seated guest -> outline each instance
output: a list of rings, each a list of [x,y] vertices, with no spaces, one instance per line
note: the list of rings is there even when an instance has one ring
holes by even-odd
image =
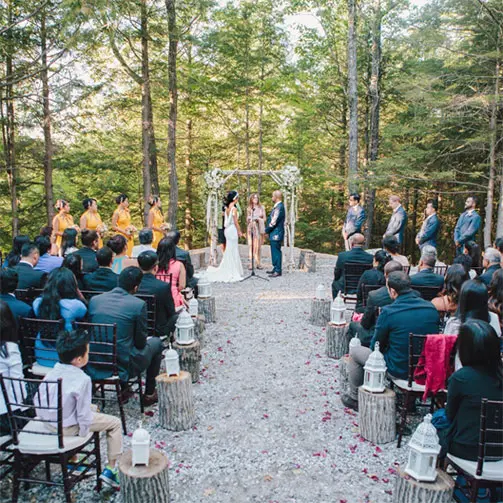
[[[41,296],[35,299],[33,303],[33,309],[36,317],[40,319],[51,320],[64,320],[64,330],[71,331],[73,322],[83,320],[87,313],[87,307],[84,299],[78,288],[76,280],[73,272],[64,267],[55,270],[50,274],[46,285]],[[58,358],[55,347],[55,343],[37,340],[35,343],[35,356],[38,363],[43,366],[53,367],[58,360]]]
[[[176,246],[174,242],[167,238],[163,238],[158,245],[157,252],[159,260],[159,268],[156,277],[163,281],[170,282],[173,299],[175,304],[175,308],[180,308],[185,305],[185,301],[181,292],[186,286],[186,271],[183,263],[176,259]]]
[[[488,289],[489,293],[489,308],[490,312],[495,313],[499,317],[500,327],[503,328],[503,269],[500,269],[493,274],[493,277]]]
[[[12,250],[7,255],[3,264],[3,267],[14,267],[18,264],[21,259],[21,251],[23,246],[30,243],[30,237],[26,235],[19,235],[14,237]]]
[[[0,270],[0,284],[1,290],[0,299],[8,305],[17,323],[18,317],[31,317],[33,314],[31,306],[17,299],[14,293],[17,287],[18,281],[18,273],[12,268],[8,268]]]
[[[386,280],[390,296],[394,302],[387,306],[383,307],[377,321],[375,332],[370,347],[359,346],[351,348],[348,366],[349,382],[349,395],[343,395],[342,401],[345,406],[358,410],[358,387],[363,384],[364,370],[363,368],[369,356],[374,349],[376,341],[380,343],[380,350],[384,356],[388,373],[395,378],[406,379],[408,375],[408,342],[410,333],[421,334],[433,334],[438,333],[439,325],[439,317],[438,313],[431,303],[419,297],[411,288],[411,280],[405,272],[391,272]]]
[[[391,255],[392,259],[402,264],[403,267],[407,267],[410,265],[408,259],[403,255],[399,254],[400,245],[397,239],[392,235],[385,235],[383,239],[383,249]]]
[[[139,236],[140,245],[133,246],[132,258],[137,258],[142,252],[147,251],[155,251],[155,249],[152,245],[153,239],[153,231],[148,228],[144,228],[139,232]]]
[[[155,278],[158,268],[158,258],[156,252],[152,251],[145,251],[140,254],[138,258],[139,266],[143,273],[143,276],[137,293],[155,296],[156,306],[156,335],[161,336],[173,333],[178,315],[176,313],[172,295],[170,283],[166,283]]]
[[[456,312],[458,305],[458,301],[461,288],[464,282],[469,280],[469,277],[464,267],[460,264],[454,264],[448,270],[445,279],[445,287],[441,295],[433,299],[432,303],[439,312],[444,313],[450,316]]]
[[[61,257],[50,255],[51,246],[50,238],[43,236],[38,236],[35,240],[35,245],[38,247],[40,255],[37,265],[35,266],[35,270],[39,270],[47,273],[48,274],[56,268],[61,267],[64,258]]]
[[[167,238],[172,240],[175,244],[176,248],[176,259],[181,261],[184,265],[186,270],[186,280],[187,286],[195,290],[197,289],[198,278],[194,277],[194,268],[192,264],[191,257],[189,251],[183,249],[178,246],[181,236],[180,232],[177,230],[175,231],[169,231],[166,236]]]
[[[385,285],[380,288],[369,293],[363,316],[360,322],[351,322],[348,329],[348,338],[357,337],[359,338],[363,346],[369,347],[373,336],[378,315],[378,310],[383,307],[392,303],[393,301],[389,295],[387,286]],[[384,270],[384,277],[387,278],[391,272],[399,271],[403,271],[403,267],[399,262],[392,260],[385,265]]]
[[[119,286],[110,291],[93,297],[89,304],[90,322],[97,323],[117,324],[117,340],[119,376],[122,383],[127,383],[129,379],[139,375],[146,370],[146,386],[144,398],[144,406],[150,406],[157,402],[157,393],[155,387],[155,379],[159,373],[163,348],[161,340],[156,337],[147,338],[147,310],[146,303],[133,295],[137,291],[142,279],[143,274],[138,267],[126,267],[119,276]]]
[[[107,246],[105,246],[96,252],[96,257],[99,268],[92,273],[85,275],[83,279],[84,286],[86,290],[103,292],[112,290],[118,286],[118,275],[113,272],[112,268],[113,256],[113,251]]]
[[[96,251],[98,250],[99,236],[97,232],[93,230],[84,229],[81,233],[82,248],[75,252],[78,255],[82,258],[82,272],[87,273],[94,272],[98,268],[98,264],[96,258]]]
[[[487,248],[484,253],[483,262],[484,272],[480,275],[480,279],[487,287],[491,283],[492,277],[495,272],[501,269],[501,255],[497,249],[493,248]]]
[[[108,240],[107,245],[114,253],[114,258],[112,264],[112,269],[114,273],[118,274],[127,267],[132,266],[137,266],[137,262],[135,259],[131,259],[127,256],[128,246],[128,242],[124,236],[117,234]]]
[[[393,259],[391,257],[385,250],[378,250],[374,255],[373,268],[364,272],[359,281],[357,289],[357,302],[354,310],[359,313],[363,312],[363,285],[385,285],[384,266]]]
[[[18,289],[39,288],[43,288],[47,278],[47,273],[35,269],[40,256],[39,251],[35,244],[29,243],[23,245],[21,252],[21,259],[18,264],[14,267],[18,274]]]
[[[419,264],[419,272],[411,276],[411,282],[412,286],[420,286],[437,287],[442,288],[444,284],[444,276],[434,273],[434,267],[436,263],[437,255],[436,248],[426,244],[421,250],[421,256]]]
[[[476,271],[478,275],[481,274],[482,268],[482,254],[480,246],[474,241],[469,240],[465,243],[463,247],[463,253],[469,255],[472,260],[472,268]]]
[[[47,237],[50,239],[53,233],[53,229],[52,226],[42,226],[39,233],[39,237]]]
[[[77,243],[78,231],[74,228],[68,228],[63,231],[60,252],[60,256],[65,257],[70,254],[78,251]]]
[[[72,271],[75,277],[79,289],[82,290],[84,289],[83,283],[82,262],[82,257],[76,253],[68,254],[64,259],[63,266]]]
[[[484,397],[490,400],[501,400],[503,393],[503,370],[500,355],[500,342],[493,328],[486,322],[479,320],[472,319],[462,325],[457,340],[458,352],[462,365],[449,379],[445,413],[450,424],[447,429],[439,431],[439,438],[442,449],[441,456],[448,453],[466,460],[477,461],[479,446],[481,402]],[[495,452],[490,452],[492,447],[488,446],[487,454],[501,456],[501,449]],[[496,439],[492,438],[492,442],[502,442],[502,438]]]
[[[503,269],[503,236],[499,236],[501,237],[497,237],[494,243],[494,248],[498,250],[500,253],[502,258],[501,265]]]
[[[5,377],[16,378],[23,379],[23,364],[19,344],[17,323],[11,310],[7,304],[2,300],[0,300],[0,373]],[[11,435],[11,429],[8,418],[6,405],[3,393],[0,393],[0,436],[4,436]],[[16,397],[26,396],[26,390],[21,390],[21,383],[16,383],[13,387],[6,386],[9,401],[16,402]],[[16,415],[24,415],[19,406],[12,406],[12,411],[18,411]],[[24,421],[21,418],[17,419],[19,428],[24,426]]]
[[[470,319],[478,319],[489,323],[494,329],[499,337],[501,334],[501,329],[498,317],[494,312],[489,312],[488,304],[489,300],[487,287],[478,279],[465,281],[461,288],[458,301],[458,307],[454,315],[447,322],[444,329],[444,334],[454,335],[458,335],[461,325]]]
[[[358,233],[352,235],[349,239],[350,250],[338,254],[336,265],[334,271],[334,279],[332,283],[332,294],[334,299],[337,296],[339,291],[343,291],[344,287],[344,264],[349,263],[372,264],[374,259],[372,255],[363,250],[365,239],[363,235]],[[356,293],[356,289],[345,293],[352,294]]]
[[[456,256],[453,261],[453,265],[458,264],[462,265],[469,276],[469,279],[475,279],[478,275],[477,270],[476,272],[473,268],[472,270],[472,260],[470,256],[466,254],[463,254]]]

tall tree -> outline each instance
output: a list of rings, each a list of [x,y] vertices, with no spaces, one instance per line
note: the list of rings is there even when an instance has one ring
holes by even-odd
[[[358,165],[358,99],[357,76],[357,11],[356,0],[347,0],[348,12],[348,91],[349,113],[349,138],[348,187],[350,192],[357,190]]]

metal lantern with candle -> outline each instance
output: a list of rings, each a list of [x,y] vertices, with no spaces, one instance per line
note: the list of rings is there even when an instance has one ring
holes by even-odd
[[[373,393],[382,393],[385,389],[385,381],[386,369],[387,369],[383,354],[379,351],[379,342],[376,342],[374,351],[370,355],[365,364],[364,369],[364,382],[361,388]]]
[[[198,296],[201,298],[208,298],[212,296],[211,283],[203,276],[199,279],[198,286]]]
[[[189,314],[193,317],[197,317],[198,315],[198,307],[199,305],[197,300],[194,296],[193,298],[189,300]]]
[[[148,466],[149,462],[150,450],[150,434],[142,427],[142,423],[140,421],[139,426],[133,433],[131,444],[132,448],[132,466],[140,465],[144,465]]]
[[[332,303],[330,313],[330,323],[337,325],[346,325],[345,316],[346,306],[342,297],[340,290],[337,296]]]
[[[170,345],[168,350],[165,353],[164,358],[167,376],[179,376],[180,372],[179,356],[176,350],[173,349]]]
[[[176,324],[176,339],[178,344],[186,345],[191,344],[195,341],[194,332],[194,323],[189,313],[185,309],[180,312]]]
[[[420,482],[434,482],[437,477],[437,471],[436,469],[437,459],[441,449],[436,429],[431,423],[432,415],[427,413],[422,423],[418,426],[409,443],[409,454],[408,461],[405,472]]]
[[[325,284],[319,284],[316,289],[315,296],[316,299],[320,300],[324,300],[326,297],[326,289],[324,285]]]

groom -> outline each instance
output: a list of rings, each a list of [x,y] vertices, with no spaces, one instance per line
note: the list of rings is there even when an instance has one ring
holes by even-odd
[[[282,275],[282,255],[281,248],[284,236],[285,209],[282,200],[282,191],[277,190],[272,193],[272,199],[274,206],[267,220],[265,231],[269,236],[273,269],[266,272],[272,277],[278,277]]]

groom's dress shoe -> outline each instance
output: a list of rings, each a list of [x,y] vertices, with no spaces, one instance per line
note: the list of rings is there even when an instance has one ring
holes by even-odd
[[[272,270],[266,271],[266,273],[270,275],[274,273],[275,272],[274,269]]]
[[[271,274],[270,277],[281,277],[281,274],[276,272],[275,272]]]

